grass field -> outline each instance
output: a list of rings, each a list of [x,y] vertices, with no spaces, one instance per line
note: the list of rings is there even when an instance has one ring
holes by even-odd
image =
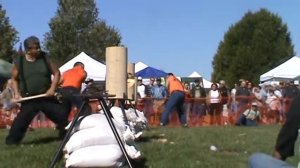
[[[142,157],[140,160],[133,162],[134,167],[143,168],[141,167],[156,168],[247,168],[247,160],[250,155],[255,152],[263,152],[268,154],[272,153],[277,134],[281,126],[236,127],[228,127],[206,127],[184,128],[176,128],[160,127],[150,128],[144,131],[142,137],[137,143],[138,148],[142,151]],[[44,168],[48,167],[57,148],[61,141],[56,139],[57,132],[52,129],[38,129],[34,131],[28,132],[21,145],[17,146],[8,146],[4,145],[4,140],[8,130],[0,130],[0,137],[2,141],[0,145],[0,168]],[[299,158],[298,141],[297,143],[295,151],[297,155],[287,160],[287,161],[296,167]],[[212,151],[209,149],[211,145],[217,146],[217,151]],[[60,168],[64,165],[63,160],[56,166]]]

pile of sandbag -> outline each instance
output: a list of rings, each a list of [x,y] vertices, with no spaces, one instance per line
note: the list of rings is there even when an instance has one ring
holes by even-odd
[[[73,131],[72,135],[66,144],[64,150],[66,161],[66,167],[120,167],[125,163],[125,159],[123,154],[118,143],[106,118],[102,110],[102,112],[84,117],[78,120]],[[114,117],[112,120],[121,139],[126,151],[128,155],[131,159],[138,159],[141,155],[135,144],[135,139],[141,135],[142,129],[146,128],[147,124],[147,121],[142,112],[136,112],[132,110],[125,110],[126,116],[124,116],[121,108],[117,107],[112,107],[110,110]],[[125,120],[127,117],[128,121]]]
[[[142,135],[142,131],[146,128],[147,128],[148,124],[147,118],[145,117],[144,113],[138,110],[131,108],[123,110],[125,111],[125,117],[121,108],[119,107],[113,106],[110,110],[115,120],[129,128],[128,128],[132,133],[135,139],[136,139]],[[100,112],[103,113],[103,111]]]
[[[147,118],[145,117],[144,113],[140,111],[133,108],[128,108],[130,109],[126,110],[126,115],[129,122],[129,125],[130,129],[134,135],[136,139],[140,137],[142,135],[142,131],[147,128],[148,124]]]

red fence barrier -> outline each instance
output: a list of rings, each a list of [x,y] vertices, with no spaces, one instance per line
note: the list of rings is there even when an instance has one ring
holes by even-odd
[[[285,115],[290,105],[290,101],[286,99],[277,99],[276,101],[280,104],[280,108],[277,109],[269,106],[271,105],[269,104],[255,100],[253,97],[243,97],[244,101],[246,99],[248,103],[244,104],[237,101],[236,102],[232,102],[227,105],[221,105],[220,111],[215,111],[214,115],[209,115],[209,106],[206,102],[206,99],[186,99],[185,101],[184,108],[189,126],[197,126],[220,125],[234,125],[237,120],[242,113],[247,109],[251,107],[252,102],[257,102],[261,117],[258,124],[274,124],[283,123],[285,119]],[[164,108],[164,102],[167,100],[157,100],[150,98],[146,98],[141,101],[137,101],[136,107],[138,110],[143,111],[148,120],[150,126],[158,126],[160,122],[160,118]],[[0,128],[9,128],[14,118],[17,114],[19,109],[16,107],[9,111],[6,111],[1,108],[0,121]],[[55,124],[45,117],[43,113],[39,113],[33,120],[30,126],[33,128],[55,127]],[[170,116],[169,126],[180,126],[176,111],[173,111]],[[98,105],[98,101],[93,101],[89,104],[92,106],[92,111],[96,111]],[[73,120],[72,119],[77,111],[75,107],[70,113],[69,120]],[[213,123],[212,120],[217,121]],[[217,122],[220,120],[220,123]]]

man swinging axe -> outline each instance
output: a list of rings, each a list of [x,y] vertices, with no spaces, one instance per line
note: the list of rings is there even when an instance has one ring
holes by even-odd
[[[59,136],[63,139],[65,132],[65,127],[68,123],[68,117],[71,106],[67,103],[61,102],[63,103],[58,102],[54,97],[60,77],[60,73],[57,67],[54,65],[45,52],[41,51],[39,39],[35,36],[31,36],[24,41],[25,55],[17,57],[14,63],[12,71],[12,76],[13,88],[15,92],[15,99],[20,100],[26,97],[34,96],[43,94],[43,96],[21,102],[21,109],[17,116],[13,122],[5,142],[8,145],[19,144],[25,135],[28,127],[34,117],[41,111],[52,121],[56,124],[59,131]],[[53,79],[51,81],[51,75],[53,75]]]

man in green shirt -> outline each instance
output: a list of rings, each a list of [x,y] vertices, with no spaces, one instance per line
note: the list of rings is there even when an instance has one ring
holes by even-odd
[[[54,95],[60,79],[60,73],[58,69],[51,61],[48,57],[45,52],[41,51],[39,39],[35,36],[31,36],[24,41],[25,55],[20,57],[15,60],[12,71],[12,76],[13,88],[15,92],[15,98],[19,99],[22,97],[32,96],[41,94],[45,94],[47,96],[39,98],[25,101],[21,102],[21,107],[20,111],[15,119],[12,124],[11,128],[7,137],[6,138],[6,144],[8,145],[19,144],[25,135],[26,131],[32,120],[40,111],[44,113],[49,119],[56,123],[59,131],[59,136],[63,138],[65,131],[64,127],[68,124],[68,117],[70,110],[71,106],[67,103],[59,103],[54,97]],[[53,75],[53,79],[51,81],[51,75]]]

